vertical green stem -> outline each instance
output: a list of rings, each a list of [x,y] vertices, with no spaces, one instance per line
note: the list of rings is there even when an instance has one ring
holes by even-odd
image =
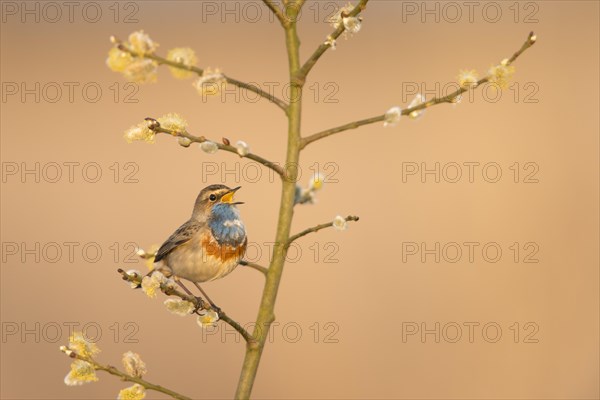
[[[297,11],[290,8],[288,12],[289,22],[285,27],[286,42],[289,64],[291,91],[290,102],[288,112],[288,142],[286,160],[285,176],[282,182],[282,191],[276,235],[272,258],[267,276],[260,306],[253,335],[256,340],[247,344],[245,357],[235,397],[237,399],[249,399],[256,376],[260,360],[271,325],[275,318],[274,309],[279,286],[283,271],[287,249],[286,244],[289,239],[293,213],[296,179],[297,181],[300,146],[300,131],[302,84],[294,79],[295,75],[300,68],[299,51],[299,42],[296,30],[296,15],[290,14]]]

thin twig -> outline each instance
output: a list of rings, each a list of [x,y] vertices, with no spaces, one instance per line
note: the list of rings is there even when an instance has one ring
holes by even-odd
[[[307,75],[317,62],[322,55],[331,47],[331,42],[337,39],[345,30],[343,22],[340,22],[339,26],[328,36],[329,42],[323,42],[314,52],[311,56],[302,66],[295,76],[295,81],[298,83],[303,84],[306,80]],[[370,0],[360,0],[356,7],[346,14],[341,15],[341,18],[348,17],[355,17],[366,8],[367,2]]]
[[[141,54],[131,50],[121,42],[117,47],[122,51],[128,53],[135,57],[139,57],[154,60],[160,65],[165,65],[179,69],[193,72],[202,77],[204,71],[203,69],[195,66],[190,66],[161,57],[154,54]],[[241,81],[225,75],[223,76],[227,82],[233,85],[253,92],[275,104],[287,114],[288,110],[288,104],[284,101],[254,85]]]
[[[196,136],[191,134],[186,131],[177,131],[161,127],[155,119],[151,118],[145,118],[155,123],[154,125],[150,127],[154,132],[167,134],[178,137],[184,137],[188,139],[192,142],[202,143],[210,140],[202,136]],[[284,178],[284,170],[279,164],[269,161],[262,157],[252,153],[249,153],[241,157],[250,159],[271,169],[277,173],[280,177]],[[215,141],[214,142],[219,149],[225,151],[239,155],[237,148],[231,145],[219,143]]]
[[[301,149],[302,149],[311,143],[318,140],[337,133],[352,129],[355,129],[361,126],[383,121],[385,117],[385,114],[378,116],[356,121],[351,122],[346,124],[313,134],[307,137],[301,139]]]
[[[88,357],[84,357],[69,349],[68,355],[72,358],[78,359],[87,362],[92,365],[94,369],[104,371],[112,375],[120,377],[124,381],[132,382],[143,386],[145,389],[160,392],[179,400],[191,400],[191,398],[159,385],[147,381],[139,377],[129,375],[110,365],[103,365]]]
[[[292,242],[308,234],[319,231],[319,230],[333,226],[333,222],[329,222],[327,223],[321,224],[304,230],[290,237],[287,242],[288,247]],[[359,216],[348,216],[344,219],[348,222],[353,221],[359,221]]]
[[[172,286],[167,284],[161,284],[160,288],[163,293],[168,296],[176,296],[186,301],[193,303],[195,307],[195,313],[200,315],[198,310],[206,309],[204,304],[197,298],[181,292]],[[242,335],[242,336],[249,344],[255,341],[251,334],[247,331],[238,323],[227,315],[221,309],[218,313],[219,315],[219,319],[227,323]],[[122,269],[116,270],[122,275],[122,279],[136,284],[141,286],[142,277],[137,275],[131,275]]]
[[[336,127],[325,130],[308,136],[301,139],[301,147],[302,149],[312,142],[319,140],[337,133],[357,128],[361,126],[383,121],[385,120],[385,114],[352,122]],[[463,93],[470,89],[462,87],[444,97],[436,97],[430,100],[402,110],[401,115],[408,115],[415,111],[421,110],[442,103],[453,103],[455,99]],[[536,36],[532,31],[526,40],[518,51],[514,53],[512,57],[508,61],[505,65],[510,65],[526,50],[536,42]],[[478,81],[476,87],[477,87],[489,81],[491,76],[489,74]]]
[[[256,270],[260,272],[264,275],[265,275],[265,277],[268,272],[268,268],[267,268],[256,263],[251,262],[244,260],[243,260],[238,263],[241,265],[247,266]]]
[[[248,344],[248,345],[252,345],[256,342],[253,336],[247,331],[237,322],[231,318],[227,315],[221,310],[219,313],[219,318],[234,328],[244,339]]]
[[[523,52],[536,43],[537,39],[537,37],[533,31],[529,33],[529,35],[527,39],[519,50],[514,53],[508,61],[508,65],[512,64]]]
[[[277,4],[276,4],[271,0],[263,0],[263,2],[272,12],[277,18],[283,27],[287,27],[288,21],[286,17],[285,17],[282,11]]]
[[[296,6],[300,11],[303,6],[304,6],[305,0],[297,0],[296,5]]]

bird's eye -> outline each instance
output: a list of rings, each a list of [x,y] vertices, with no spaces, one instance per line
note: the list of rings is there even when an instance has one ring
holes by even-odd
[[[209,197],[210,202],[211,201],[215,201],[217,197],[216,196],[215,194],[211,194]]]

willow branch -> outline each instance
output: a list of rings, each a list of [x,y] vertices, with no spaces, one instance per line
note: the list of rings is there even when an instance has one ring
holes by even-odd
[[[247,331],[237,322],[231,318],[227,315],[221,310],[219,313],[219,318],[234,328],[244,339],[249,346],[255,345],[256,341],[252,335]]]
[[[287,242],[288,247],[291,243],[300,238],[311,233],[317,232],[320,230],[333,226],[333,221],[328,223],[321,224],[310,228],[308,228],[290,237]],[[347,216],[344,220],[348,222],[353,221],[358,221],[360,217],[356,216]]]
[[[150,59],[157,62],[160,65],[166,65],[175,68],[196,73],[197,75],[202,76],[204,71],[203,69],[195,66],[189,66],[179,62],[172,61],[154,54],[141,54],[131,50],[121,42],[117,47],[122,51],[128,53],[135,57]],[[287,114],[288,110],[288,104],[284,101],[254,85],[235,79],[226,75],[222,75],[228,83],[233,85],[250,91],[257,94],[262,97],[275,104]]]
[[[302,66],[295,76],[295,80],[300,83],[304,83],[308,74],[320,58],[331,46],[332,42],[338,38],[345,30],[343,22],[340,22],[339,26],[328,36],[328,41],[322,43]],[[341,18],[351,17],[355,17],[365,9],[366,5],[369,0],[360,0],[356,7],[346,14],[342,12]]]
[[[251,262],[244,260],[242,260],[238,263],[241,265],[247,266],[261,272],[265,277],[268,272],[268,268],[267,268],[256,263]]]
[[[197,298],[181,292],[172,286],[167,284],[161,284],[160,288],[163,293],[168,296],[176,296],[186,301],[193,303],[195,307],[194,313],[199,314],[200,310],[206,309],[204,304]],[[224,311],[220,310],[218,313],[220,319],[232,326],[249,344],[254,343],[254,339],[251,334],[244,329],[241,325],[227,315]],[[129,274],[125,271],[121,269],[116,270],[122,275],[122,279],[141,286],[142,277],[138,275]]]
[[[262,0],[265,4],[277,18],[283,27],[287,26],[288,22],[287,18],[284,15],[282,11],[277,4],[276,4],[271,0]]]
[[[223,144],[215,141],[215,143],[219,149],[225,151],[236,154],[242,158],[248,158],[276,172],[279,176],[283,178],[285,174],[283,168],[279,165],[253,153],[249,153],[243,156],[238,153],[237,148],[229,144]],[[202,143],[210,140],[202,136],[196,136],[191,134],[186,131],[177,131],[160,126],[159,122],[153,118],[146,118],[146,120],[152,122],[150,129],[157,133],[165,133],[177,137],[185,137],[191,141],[189,142]]]
[[[131,376],[122,372],[116,368],[112,366],[108,365],[104,366],[95,362],[90,363],[93,365],[95,369],[104,371],[112,375],[119,376],[122,380],[131,382],[136,383],[142,386],[146,389],[155,391],[163,393],[176,399],[183,400],[191,400],[191,398],[159,385],[154,384],[147,381],[141,378]]]
[[[302,149],[312,142],[325,138],[334,134],[378,122],[382,122],[385,118],[385,114],[352,122],[316,133],[301,139],[301,147]],[[469,88],[462,87],[444,97],[436,97],[430,100],[402,110],[401,115],[409,115],[414,112],[442,103],[453,103],[460,95],[469,90]],[[511,58],[507,60],[506,65],[511,65],[519,56],[536,42],[536,36],[532,31],[519,50],[514,53]],[[491,75],[487,75],[478,81],[475,87],[478,87],[483,84],[490,81]]]
[[[523,44],[519,50],[514,53],[508,61],[507,65],[509,65],[513,63],[520,55],[530,47],[534,45],[537,39],[537,37],[533,31],[531,32],[530,32],[527,39]]]
[[[144,387],[145,389],[163,393],[173,398],[180,400],[191,400],[191,398],[159,385],[146,381],[140,377],[129,375],[110,365],[103,365],[88,357],[81,356],[74,351],[64,346],[60,349],[70,357],[76,359],[84,361],[92,365],[95,370],[101,370],[118,377],[125,381],[136,383]]]
[[[295,6],[298,11],[299,14],[301,10],[304,5],[305,1],[306,0],[296,0]]]
[[[347,130],[354,129],[361,127],[361,126],[383,121],[385,117],[385,114],[378,116],[356,121],[351,122],[346,124],[313,134],[307,137],[302,138],[301,143],[301,150],[309,144],[320,139],[330,136],[336,133],[342,132]]]
[[[249,399],[251,394],[270,327],[275,319],[274,310],[284,268],[286,252],[283,246],[274,246],[268,272],[266,277],[253,335],[256,339],[254,346],[248,345],[245,354],[235,395],[236,399]],[[302,98],[302,85],[297,84],[293,78],[300,68],[299,43],[296,23],[299,10],[291,6],[285,11],[290,20],[289,24],[285,28],[285,35],[290,81],[290,102],[288,110],[288,127],[286,159],[286,165],[298,165],[300,150],[300,137]],[[293,216],[293,208],[296,191],[296,183],[298,175],[297,169],[292,169],[282,181],[282,185],[278,219],[275,237],[275,243],[284,243],[288,240]]]

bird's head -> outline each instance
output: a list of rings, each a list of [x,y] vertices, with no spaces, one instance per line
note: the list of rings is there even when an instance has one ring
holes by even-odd
[[[234,207],[239,204],[243,204],[243,202],[234,202],[234,195],[241,187],[230,188],[221,184],[217,184],[208,186],[201,191],[198,196],[195,203],[193,214],[194,217],[199,218],[210,216],[215,206],[219,205],[218,208],[227,207]]]

